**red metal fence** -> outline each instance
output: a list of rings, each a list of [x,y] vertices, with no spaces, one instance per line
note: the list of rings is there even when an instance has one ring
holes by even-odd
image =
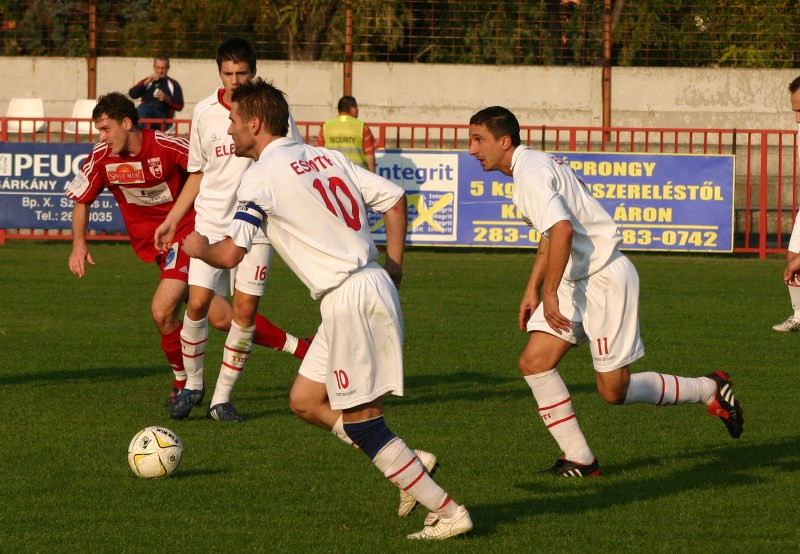
[[[734,252],[757,254],[763,258],[768,254],[785,252],[797,209],[798,161],[797,133],[792,130],[734,129],[663,129],[579,127],[522,127],[522,141],[537,149],[552,151],[687,154],[735,154]],[[459,125],[404,123],[369,123],[381,149],[466,149],[468,145],[468,125]],[[14,142],[84,142],[88,145],[98,139],[96,133],[70,134],[65,131],[66,124],[86,121],[67,118],[44,118],[33,123],[44,127],[39,133],[7,132],[7,121],[24,121],[11,118],[0,118],[0,140]],[[10,238],[71,239],[69,234],[44,234],[40,231],[0,229],[0,243]],[[172,134],[188,135],[191,120],[168,120],[163,122],[164,129]],[[313,142],[321,127],[321,122],[297,122],[307,142]],[[119,235],[94,234],[94,240],[123,240],[128,237]]]

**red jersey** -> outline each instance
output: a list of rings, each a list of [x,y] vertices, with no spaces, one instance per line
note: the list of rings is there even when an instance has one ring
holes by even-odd
[[[142,148],[136,156],[113,155],[110,148],[106,143],[97,143],[81,170],[67,188],[66,195],[76,202],[91,205],[104,188],[108,188],[117,200],[133,248],[138,257],[148,263],[156,260],[156,253],[153,242],[154,230],[162,223],[173,206],[188,176],[187,168],[189,143],[187,139],[166,135],[159,131],[142,130]],[[174,240],[178,241],[194,230],[195,211],[191,209],[179,223]]]

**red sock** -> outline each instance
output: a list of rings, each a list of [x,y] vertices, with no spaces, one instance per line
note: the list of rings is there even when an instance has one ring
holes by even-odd
[[[298,343],[295,351],[294,356],[302,360],[305,356],[309,348],[310,344],[306,340],[302,338],[298,338]]]
[[[286,342],[286,332],[273,324],[266,318],[260,314],[256,314],[254,337],[252,341],[256,344],[279,350],[282,350]]]
[[[183,388],[186,380],[186,375],[183,364],[182,350],[181,346],[180,335],[182,324],[179,324],[177,328],[172,332],[165,335],[161,335],[161,348],[165,355],[169,364],[172,368],[174,374],[173,387],[178,388]]]

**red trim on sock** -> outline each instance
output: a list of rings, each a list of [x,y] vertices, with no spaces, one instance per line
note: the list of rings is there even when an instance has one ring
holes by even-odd
[[[419,474],[417,478],[413,480],[413,482],[403,489],[403,490],[407,491],[417,483],[423,476],[426,473],[423,468],[423,471]]]
[[[184,344],[191,346],[194,346],[207,342],[207,338],[200,341],[196,342],[191,342],[184,339],[181,339],[181,343]]]
[[[562,405],[571,401],[571,397],[572,396],[568,397],[564,400],[560,401],[555,404],[548,406],[544,407],[540,407],[539,410],[540,411],[550,410],[551,409]]]
[[[437,510],[438,511],[442,510],[451,500],[451,499],[448,495],[446,499],[443,503]]]
[[[204,356],[205,352],[204,351],[193,355],[189,355],[184,353],[183,356],[191,359],[199,357]]]
[[[417,456],[414,456],[408,463],[399,470],[391,475],[387,476],[387,479],[392,479],[397,475],[401,473],[405,470],[416,460],[417,460]]]
[[[185,387],[186,381],[185,379],[181,380],[175,379],[173,381],[173,387],[176,388],[181,389]]]
[[[680,391],[679,388],[679,381],[677,376],[673,376],[675,381],[675,397],[674,404],[677,405],[678,403]]]
[[[240,350],[233,348],[229,347],[228,345],[224,345],[224,349],[227,350],[241,354],[248,354],[248,356],[251,352],[251,350]]]
[[[222,365],[232,370],[241,372],[243,369],[243,367],[236,367],[226,363],[223,360]]]
[[[657,405],[662,405],[662,402],[664,398],[665,392],[665,381],[662,374],[658,373],[659,377],[661,380],[662,385],[661,390],[661,394],[659,399],[657,403]]]
[[[572,419],[576,417],[576,414],[572,414],[572,415],[552,423],[546,426],[548,429],[559,424],[567,421]]]

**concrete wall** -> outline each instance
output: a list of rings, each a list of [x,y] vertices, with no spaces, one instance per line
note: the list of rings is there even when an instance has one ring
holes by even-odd
[[[375,122],[464,124],[476,110],[489,105],[504,105],[516,113],[522,125],[599,126],[602,122],[601,70],[597,68],[355,63],[353,73],[353,95],[359,100],[362,118]],[[790,111],[787,84],[799,73],[793,70],[616,68],[612,72],[612,126],[639,127],[795,129],[794,117]],[[87,60],[78,58],[39,58],[1,57],[0,62],[0,114],[4,115],[11,97],[39,97],[45,100],[46,117],[70,117],[74,100],[87,97]],[[321,121],[331,116],[343,89],[343,69],[341,63],[260,61],[257,71],[287,93],[297,121]],[[219,80],[214,60],[172,59],[170,75],[182,84],[187,105],[177,117],[190,120],[193,105],[216,89]],[[97,92],[124,91],[153,70],[151,58],[99,58]]]

